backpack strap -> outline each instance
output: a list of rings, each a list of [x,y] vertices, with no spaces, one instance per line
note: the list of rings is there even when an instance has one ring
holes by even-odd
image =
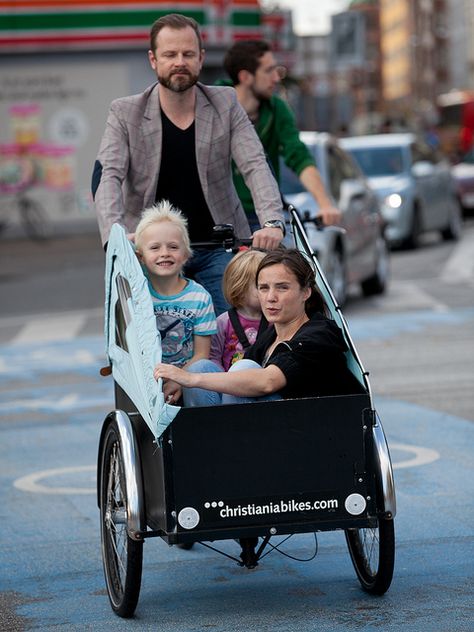
[[[262,312],[262,315],[259,327],[256,338],[256,342],[262,334],[267,328],[268,326],[268,322]]]
[[[236,334],[244,350],[248,349],[251,345],[246,335],[239,318],[237,311],[235,307],[231,307],[228,311],[229,318]],[[266,318],[262,315],[256,339],[258,339],[261,335],[266,329],[268,325]]]
[[[239,318],[238,317],[237,311],[235,307],[231,307],[228,311],[229,318],[236,334],[244,350],[250,347],[250,343],[245,333]]]

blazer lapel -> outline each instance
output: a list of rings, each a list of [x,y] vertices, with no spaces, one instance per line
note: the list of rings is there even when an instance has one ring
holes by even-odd
[[[195,124],[196,161],[201,184],[205,199],[208,199],[208,184],[207,171],[210,153],[214,116],[213,109],[198,84],[197,88]]]
[[[151,205],[155,202],[156,191],[161,160],[162,138],[162,133],[161,114],[159,104],[159,99],[158,84],[155,84],[149,95],[147,105],[143,116],[142,127],[143,138],[145,146],[146,164],[143,169],[150,175],[149,181],[150,183],[145,193],[144,204],[145,208]]]

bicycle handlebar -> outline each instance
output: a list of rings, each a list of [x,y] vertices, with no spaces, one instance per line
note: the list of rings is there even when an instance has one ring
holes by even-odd
[[[190,247],[195,248],[203,247],[206,248],[223,248],[226,250],[236,250],[241,246],[251,246],[252,242],[252,238],[246,239],[239,239],[235,237],[233,225],[229,224],[219,224],[213,227],[214,238],[212,240],[200,242],[192,242]]]
[[[291,204],[286,204],[285,208],[289,213],[291,218],[291,214],[294,213],[298,218],[303,225],[306,223],[313,223],[318,231],[322,231],[325,227],[325,225],[321,216],[315,216],[311,217],[310,212],[307,210],[302,213]]]
[[[213,227],[214,238],[208,241],[196,242],[191,243],[191,248],[223,248],[227,250],[237,251],[240,246],[252,246],[252,238],[246,239],[240,239],[235,236],[234,232],[234,228],[232,224],[218,224]],[[320,216],[310,217],[308,212],[305,212],[302,218],[296,209],[289,204],[288,209],[294,210],[303,223],[308,222],[313,222],[318,230],[324,230],[324,225],[323,221]]]
[[[314,224],[317,230],[323,230],[325,227],[323,220],[321,216],[310,217],[309,213],[310,212],[306,211],[301,219],[302,223],[306,223],[310,222]]]

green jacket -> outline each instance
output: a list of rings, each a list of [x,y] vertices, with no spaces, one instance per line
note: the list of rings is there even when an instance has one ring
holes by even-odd
[[[269,101],[262,101],[259,111],[259,117],[255,127],[257,133],[261,141],[278,183],[280,179],[280,164],[279,160],[280,155],[288,167],[298,175],[309,165],[316,165],[306,145],[299,138],[299,132],[296,126],[295,118],[290,108],[284,100],[277,96],[273,96]],[[247,214],[255,214],[251,193],[234,163],[233,168],[233,181],[239,197]],[[219,81],[220,85],[232,85],[228,81]]]

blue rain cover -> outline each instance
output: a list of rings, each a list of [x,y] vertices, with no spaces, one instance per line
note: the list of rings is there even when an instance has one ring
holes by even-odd
[[[156,325],[148,284],[132,245],[128,239],[124,230],[119,224],[113,224],[107,247],[105,281],[106,292],[105,315],[105,328],[106,350],[112,369],[113,378],[127,394],[150,429],[157,442],[181,408],[167,404],[164,400],[161,378],[157,383],[153,376],[153,370],[156,364],[161,362],[162,354],[161,340]],[[125,331],[124,339],[120,340],[119,331]],[[117,319],[122,320],[121,326],[117,327]]]

